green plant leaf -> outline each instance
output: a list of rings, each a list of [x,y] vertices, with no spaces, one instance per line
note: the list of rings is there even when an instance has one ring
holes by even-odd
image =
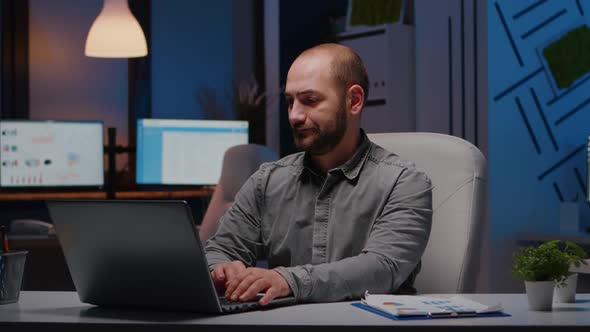
[[[552,280],[559,283],[563,283],[565,279],[569,274],[570,259],[564,251],[560,250],[558,246],[560,243],[559,239],[543,243],[537,247],[530,246],[518,249],[513,255],[512,275],[516,278],[527,281],[548,281]]]

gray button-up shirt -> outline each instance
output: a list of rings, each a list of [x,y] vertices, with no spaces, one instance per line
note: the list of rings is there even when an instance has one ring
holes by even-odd
[[[205,249],[210,269],[218,263],[239,260],[250,266],[254,266],[257,259],[267,256],[269,265],[284,277],[299,302],[322,302],[359,299],[367,289],[371,293],[407,292],[411,287],[430,233],[432,212],[431,201],[431,183],[426,174],[415,169],[414,165],[372,143],[362,131],[361,144],[350,160],[324,175],[314,171],[305,153],[293,154],[275,162],[263,164],[249,179],[239,191],[232,206],[222,218],[217,232],[207,243]]]

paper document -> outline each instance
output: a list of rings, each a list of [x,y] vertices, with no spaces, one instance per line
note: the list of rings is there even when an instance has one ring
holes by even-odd
[[[443,317],[470,316],[474,316],[487,313],[501,313],[503,310],[501,302],[490,306],[476,302],[460,296],[456,296],[449,298],[437,298],[421,296],[387,295],[373,295],[366,293],[362,301],[362,303],[373,308],[395,316],[420,316]]]

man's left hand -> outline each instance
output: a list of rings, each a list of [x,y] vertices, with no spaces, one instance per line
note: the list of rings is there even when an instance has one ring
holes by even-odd
[[[259,301],[260,305],[265,305],[275,298],[278,297],[290,296],[292,292],[286,280],[277,271],[253,267],[248,268],[241,272],[231,281],[226,286],[226,291],[225,296],[234,301],[248,301],[254,298],[257,293],[265,292],[265,294]]]

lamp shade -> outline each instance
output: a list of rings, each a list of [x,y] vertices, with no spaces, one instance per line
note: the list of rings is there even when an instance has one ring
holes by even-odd
[[[131,12],[128,6],[127,0],[104,0],[103,7],[99,15],[93,23],[88,34],[85,46],[85,55],[91,57],[116,58],[126,58],[146,56],[148,52],[146,39],[142,29],[138,22]]]

